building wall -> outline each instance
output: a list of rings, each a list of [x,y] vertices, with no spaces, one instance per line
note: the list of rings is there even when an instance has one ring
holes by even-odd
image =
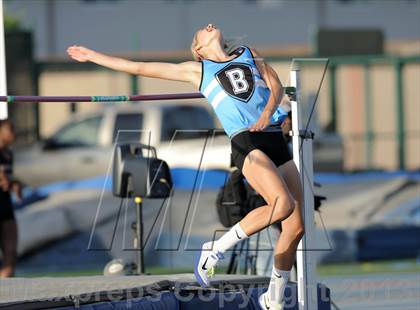
[[[406,158],[407,166],[413,168],[420,168],[420,86],[420,63],[406,67],[403,71],[403,78],[406,82],[403,87],[404,97],[405,130],[407,131],[406,138]]]

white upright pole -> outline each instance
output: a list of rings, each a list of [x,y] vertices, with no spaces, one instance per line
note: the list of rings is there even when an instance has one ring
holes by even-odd
[[[3,0],[0,0],[0,96],[6,96],[7,94],[6,70],[5,49],[4,31],[3,8]],[[8,117],[8,110],[7,103],[5,102],[0,102],[0,119],[7,119]]]
[[[297,257],[297,272],[298,298],[299,310],[311,310],[318,309],[317,296],[317,284],[316,277],[315,262],[312,249],[314,244],[315,227],[314,220],[314,199],[311,187],[313,184],[312,138],[310,134],[305,137],[304,133],[306,126],[305,122],[302,120],[301,107],[300,71],[298,62],[294,60],[290,77],[291,86],[296,87],[296,98],[291,100],[292,114],[293,158],[296,166],[300,174],[301,181],[304,191],[304,198],[303,215],[305,230],[305,234],[298,246]]]

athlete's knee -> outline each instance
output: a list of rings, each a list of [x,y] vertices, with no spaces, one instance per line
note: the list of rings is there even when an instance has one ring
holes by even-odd
[[[292,214],[297,204],[297,201],[289,197],[285,197],[283,198],[279,198],[275,200],[272,204],[273,211],[272,219],[273,217],[273,222],[280,221],[284,220]]]
[[[296,241],[300,241],[303,237],[305,233],[305,229],[304,224],[302,220],[296,220],[292,226],[292,232],[293,236]],[[296,205],[295,208],[299,208],[301,207],[299,202],[297,201],[295,201]]]
[[[286,242],[291,243],[298,244],[299,242],[303,237],[305,232],[304,229],[304,225],[300,221],[298,222],[290,223],[286,226],[281,227],[283,228],[282,232],[281,232],[283,240],[288,241]]]
[[[305,231],[303,223],[299,222],[294,228],[293,233],[294,240],[299,241],[302,239],[305,233]]]

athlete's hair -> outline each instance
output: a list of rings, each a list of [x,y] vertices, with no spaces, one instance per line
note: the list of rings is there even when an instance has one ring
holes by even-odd
[[[223,47],[226,53],[229,54],[239,46],[238,41],[239,40],[229,39],[223,39]],[[194,35],[190,49],[191,49],[192,57],[193,55],[194,60],[199,61],[200,59],[199,55],[196,54],[194,50],[198,43],[197,37],[198,31],[194,34]]]

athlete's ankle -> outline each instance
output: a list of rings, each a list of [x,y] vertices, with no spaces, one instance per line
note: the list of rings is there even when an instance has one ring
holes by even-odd
[[[224,253],[229,249],[239,242],[247,238],[249,238],[248,237],[239,224],[240,223],[237,223],[227,232],[220,238],[214,242],[213,250],[217,252]]]

